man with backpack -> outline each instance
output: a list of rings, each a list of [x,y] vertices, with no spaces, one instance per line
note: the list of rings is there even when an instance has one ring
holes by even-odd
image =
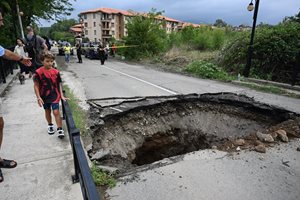
[[[46,42],[43,38],[38,35],[35,34],[32,27],[31,26],[27,26],[26,28],[26,32],[27,34],[25,38],[26,44],[25,48],[27,52],[29,57],[32,58],[32,64],[30,68],[30,77],[33,75],[31,74],[36,72],[34,71],[42,66],[42,64],[40,58],[44,51],[47,51],[48,49]]]

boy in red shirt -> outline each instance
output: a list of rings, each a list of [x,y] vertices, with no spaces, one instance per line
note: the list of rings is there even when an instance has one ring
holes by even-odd
[[[65,101],[66,99],[63,94],[61,83],[61,79],[60,74],[58,70],[52,67],[54,62],[55,58],[51,53],[48,52],[43,55],[41,59],[43,66],[35,71],[36,73],[33,78],[34,84],[34,90],[37,98],[38,104],[41,108],[43,106],[45,110],[45,116],[48,123],[48,134],[52,135],[55,133],[51,115],[51,108],[57,125],[57,131],[59,139],[64,137],[64,132],[62,128],[62,120],[59,111],[59,103],[60,99]]]

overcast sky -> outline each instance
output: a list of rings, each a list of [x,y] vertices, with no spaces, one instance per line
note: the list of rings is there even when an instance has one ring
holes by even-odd
[[[227,24],[236,25],[244,24],[251,25],[253,12],[250,12],[246,9],[251,0],[75,0],[77,1],[71,0],[74,10],[71,17],[77,19],[77,15],[81,12],[86,10],[104,7],[126,10],[131,9],[137,11],[147,12],[151,10],[151,8],[155,8],[159,11],[165,11],[163,15],[182,21],[197,23],[214,23],[216,19],[223,19]],[[262,22],[270,24],[276,24],[281,21],[286,16],[292,16],[298,13],[300,8],[300,0],[260,0],[258,19],[258,23]],[[45,26],[50,26],[53,22],[40,21]]]

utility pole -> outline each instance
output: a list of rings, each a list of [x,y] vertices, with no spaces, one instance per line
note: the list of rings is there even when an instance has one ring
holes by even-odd
[[[23,30],[23,28],[20,12],[19,7],[18,0],[16,0],[16,6],[18,18],[19,23],[20,27],[21,33],[22,38],[25,38]]]

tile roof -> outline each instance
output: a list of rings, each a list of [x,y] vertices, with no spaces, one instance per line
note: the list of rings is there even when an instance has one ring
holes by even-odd
[[[134,15],[130,12],[118,9],[106,8],[97,8],[99,9],[88,10],[80,13],[80,14],[93,13],[101,12],[109,14],[120,14],[118,13],[128,16],[132,16]]]

